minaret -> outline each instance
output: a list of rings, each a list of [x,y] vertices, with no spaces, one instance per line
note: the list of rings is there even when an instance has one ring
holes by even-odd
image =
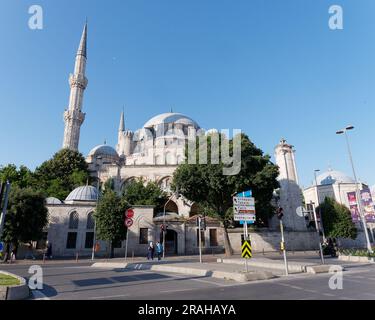
[[[118,143],[116,147],[116,149],[117,153],[121,156],[127,156],[131,155],[132,151],[132,146],[133,134],[134,133],[129,130],[125,130],[125,126],[124,113],[122,110],[120,117],[120,122],[118,132]]]
[[[78,150],[80,132],[80,128],[85,118],[85,113],[82,113],[83,95],[88,83],[88,81],[85,75],[87,55],[87,24],[86,22],[82,35],[79,47],[76,56],[74,74],[70,74],[69,81],[71,89],[68,110],[65,110],[64,115],[65,128],[64,133],[63,148],[67,148],[73,150]]]
[[[279,144],[275,148],[275,159],[279,169],[279,175],[278,179],[280,186],[280,199],[279,204],[284,210],[283,222],[285,227],[290,230],[299,231],[306,230],[306,223],[304,217],[298,214],[299,210],[302,206],[302,191],[299,185],[295,159],[294,155],[295,151],[292,145],[288,144],[285,139],[282,139]]]

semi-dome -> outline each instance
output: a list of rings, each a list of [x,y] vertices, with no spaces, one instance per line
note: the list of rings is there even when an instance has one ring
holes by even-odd
[[[82,186],[75,189],[69,194],[65,201],[96,201],[98,197],[98,193],[97,188],[88,185],[86,186]]]
[[[194,126],[195,128],[199,128],[199,126],[194,120],[189,117],[179,113],[164,113],[156,116],[152,118],[144,124],[144,128],[148,128],[156,126],[160,124],[166,124],[171,123],[180,124],[188,126]]]
[[[354,179],[339,171],[334,170],[330,170],[326,172],[325,172],[317,177],[317,181],[318,185],[331,185],[337,183],[355,183]]]
[[[112,147],[108,145],[102,144],[104,145],[99,145],[95,147],[89,152],[89,156],[95,156],[93,157],[102,156],[107,156],[118,157],[118,155],[115,149]]]
[[[62,202],[57,198],[53,197],[49,197],[47,198],[46,199],[46,204],[49,205],[55,205],[62,204]]]

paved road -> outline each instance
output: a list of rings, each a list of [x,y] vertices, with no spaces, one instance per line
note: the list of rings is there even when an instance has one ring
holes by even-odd
[[[47,264],[43,266],[45,288],[33,296],[37,298],[60,299],[135,299],[177,300],[181,299],[194,300],[215,299],[213,300],[230,299],[323,299],[375,299],[375,265],[350,265],[344,273],[343,290],[331,290],[327,284],[331,275],[324,274],[318,275],[302,274],[262,281],[243,283],[205,277],[181,275],[177,274],[152,272],[143,264],[131,270],[105,270],[90,267],[91,262],[82,262],[78,264],[74,262],[57,262],[53,264]],[[21,276],[28,277],[28,265],[18,264],[20,265],[0,265],[0,269],[13,272]]]

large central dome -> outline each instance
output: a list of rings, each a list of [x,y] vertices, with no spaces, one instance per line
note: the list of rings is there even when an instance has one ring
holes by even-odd
[[[318,185],[331,185],[337,183],[347,183],[351,184],[356,182],[352,179],[352,178],[339,171],[334,170],[330,170],[318,176],[317,179]]]
[[[166,124],[170,123],[181,124],[188,126],[194,126],[195,128],[199,128],[199,126],[194,120],[189,117],[179,113],[163,113],[152,118],[144,124],[144,128],[149,128],[162,124]]]

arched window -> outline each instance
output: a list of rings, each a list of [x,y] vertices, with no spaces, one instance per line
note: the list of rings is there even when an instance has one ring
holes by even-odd
[[[93,212],[92,212],[88,214],[87,218],[87,222],[86,229],[91,230],[95,228],[95,224]]]
[[[79,220],[79,216],[77,212],[75,211],[70,214],[69,223],[69,229],[78,229]]]

